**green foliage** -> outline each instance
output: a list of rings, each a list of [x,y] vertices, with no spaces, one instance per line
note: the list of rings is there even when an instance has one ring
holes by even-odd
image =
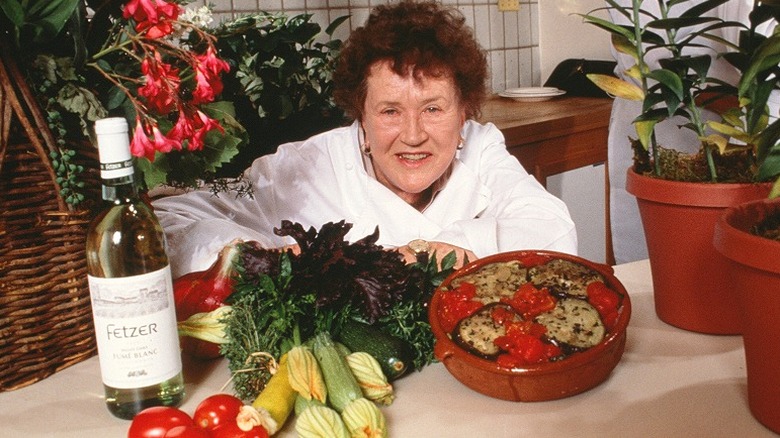
[[[322,33],[319,25],[310,21],[311,15],[288,16],[261,12],[224,23],[206,32],[215,36],[220,58],[230,63],[231,71],[222,75],[224,89],[218,101],[201,109],[225,128],[225,133],[208,132],[205,149],[193,153],[188,151],[157,154],[153,162],[143,158],[137,159],[137,166],[143,173],[146,186],[150,188],[163,184],[179,187],[190,187],[205,181],[216,192],[236,189],[241,196],[251,195],[251,186],[236,178],[256,156],[273,151],[282,142],[303,138],[342,123],[342,116],[331,99],[333,64],[342,42],[331,38],[334,30],[348,17],[337,18]],[[2,0],[0,4],[0,22],[6,38],[12,42],[20,65],[28,76],[62,154],[67,151],[67,143],[89,141],[91,128],[97,119],[112,115],[124,116],[134,127],[137,107],[127,96],[135,93],[140,75],[137,59],[120,48],[130,34],[132,23],[122,18],[120,9],[128,0]],[[192,32],[179,41],[184,47],[202,48],[202,35]],[[73,181],[69,190],[78,190],[78,175],[62,174],[64,181]],[[171,121],[159,120],[160,130],[171,129]],[[101,71],[128,80],[109,81]],[[87,7],[95,13],[85,18]],[[188,0],[171,0],[185,5]]]
[[[778,16],[777,0],[755,2],[748,25],[706,15],[729,0],[656,0],[660,12],[656,15],[643,6],[644,0],[634,0],[626,7],[613,0],[606,0],[607,6],[583,15],[584,20],[610,33],[616,51],[632,56],[637,64],[625,73],[637,82],[625,81],[620,85],[627,91],[638,84],[642,90],[643,111],[634,121],[640,143],[649,153],[655,175],[660,175],[662,168],[674,168],[674,163],[661,163],[661,146],[655,143],[655,130],[660,122],[674,116],[682,116],[686,121],[681,127],[693,130],[701,141],[701,151],[695,159],[702,158],[707,176],[694,176],[694,180],[730,181],[736,178],[765,179],[771,172],[757,172],[758,166],[765,162],[766,152],[761,137],[768,123],[767,100],[771,91],[777,88],[777,65],[780,58],[776,36],[767,38],[756,31],[759,26]],[[715,57],[723,57],[743,73],[739,88],[710,76],[710,68]],[[731,108],[721,108],[723,122],[705,120],[702,110],[720,102],[730,102]],[[692,55],[686,50],[706,47],[707,39],[726,46],[727,51]],[[620,25],[597,17],[592,13],[606,10],[616,12],[624,17],[630,25]],[[739,41],[728,41],[719,36],[718,32],[728,28],[735,29],[740,33]],[[659,67],[651,70],[645,59],[651,54],[658,59]],[[747,146],[735,146],[729,142],[729,137],[744,142]],[[622,98],[620,88],[611,83],[613,93]],[[736,168],[723,167],[724,162],[736,163]],[[664,156],[682,156],[678,154],[664,154]]]
[[[234,174],[242,171],[258,156],[273,152],[277,145],[287,141],[298,140],[342,123],[342,113],[335,105],[332,98],[334,62],[338,55],[342,42],[332,38],[333,33],[348,17],[337,18],[323,31],[319,25],[311,21],[311,14],[288,16],[283,13],[258,12],[224,23],[214,30],[220,57],[231,65],[231,72],[225,80],[224,98],[236,104],[237,119],[249,130],[249,147],[237,157],[236,165],[226,168]]]
[[[81,4],[81,0],[3,0],[0,4],[0,8],[11,25],[11,37],[17,46],[23,41],[29,41],[35,44],[44,44],[56,37],[61,31],[76,9]]]
[[[83,191],[85,184],[77,178],[84,170],[83,166],[72,162],[77,152],[67,149],[61,149],[50,154],[53,167],[57,176],[56,181],[60,188],[60,193],[66,203],[76,206],[84,202],[85,198]]]
[[[322,331],[338,335],[346,320],[354,319],[368,323],[380,330],[398,337],[414,348],[413,366],[417,371],[432,361],[434,340],[427,316],[427,304],[435,288],[452,272],[456,259],[454,252],[444,257],[440,266],[434,258],[427,264],[406,265],[398,253],[386,250],[375,244],[378,232],[351,244],[343,239],[351,225],[343,222],[326,224],[318,231],[311,229],[305,232],[299,224],[283,223],[280,232],[292,235],[302,251],[298,255],[261,248],[252,242],[241,244],[241,255],[235,264],[238,275],[234,293],[228,298],[233,310],[226,320],[226,334],[229,342],[222,345],[221,350],[229,362],[236,391],[242,398],[253,398],[263,387],[270,375],[264,367],[248,370],[253,356],[260,354],[278,357],[293,346],[304,343]]]

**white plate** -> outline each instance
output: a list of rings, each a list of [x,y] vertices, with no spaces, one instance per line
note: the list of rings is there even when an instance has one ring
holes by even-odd
[[[555,97],[562,95],[567,92],[563,90],[559,90],[554,92],[531,94],[510,94],[503,92],[498,93],[500,97],[510,98],[516,101],[523,102],[537,102],[549,100]]]
[[[507,95],[538,95],[540,94],[545,95],[557,93],[561,91],[557,88],[553,87],[521,87],[517,88],[512,88],[504,90],[503,93]]]

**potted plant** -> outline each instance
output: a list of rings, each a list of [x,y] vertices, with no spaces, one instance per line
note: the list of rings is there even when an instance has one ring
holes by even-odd
[[[653,277],[656,312],[663,321],[684,329],[715,334],[738,334],[742,329],[734,298],[722,285],[727,283],[727,260],[712,247],[714,226],[723,209],[746,201],[765,197],[769,191],[769,184],[756,184],[764,155],[758,152],[758,143],[743,141],[755,139],[766,126],[766,102],[740,100],[737,87],[711,77],[710,68],[715,57],[724,56],[738,71],[746,71],[745,60],[752,57],[765,37],[755,30],[772,16],[766,12],[771,7],[756,1],[749,25],[708,16],[710,12],[727,0],[684,1],[658,0],[656,14],[643,7],[644,0],[632,0],[630,6],[624,6],[613,0],[607,0],[607,9],[618,12],[630,24],[622,25],[586,13],[584,20],[611,33],[614,48],[619,52],[631,56],[636,63],[627,73],[629,81],[603,76],[590,76],[598,86],[617,97],[642,101],[642,113],[633,121],[638,136],[630,142],[635,154],[635,165],[627,174],[627,190],[636,196],[645,232]],[[693,130],[699,140],[698,152],[692,154],[680,153],[676,145],[657,145],[655,132],[661,124],[675,115],[685,120],[679,128]],[[726,41],[717,33],[727,28],[739,29],[741,36],[739,41]],[[704,116],[704,107],[719,107],[724,120],[707,120]],[[706,40],[715,41],[726,47],[722,52],[700,50]],[[741,131],[743,144],[732,144],[726,137],[736,138],[735,131]],[[750,114],[750,126],[742,126],[737,115]],[[648,52],[658,58],[658,67],[651,67],[647,61]],[[752,84],[755,92],[759,85]]]
[[[776,294],[780,289],[780,210],[780,179],[776,179],[769,198],[752,201],[728,208],[716,223],[713,246],[731,262],[729,272],[730,288],[738,298],[743,320],[742,334],[745,348],[748,389],[748,401],[752,414],[763,424],[775,432],[780,433],[780,418],[777,414],[777,407],[780,403],[780,375],[776,372],[780,366],[780,350],[766,347],[776,341],[769,337],[780,329],[780,300]],[[760,101],[768,92],[756,92],[756,89],[775,87],[780,74],[780,36],[775,31],[760,44],[753,58],[748,63],[739,85],[739,96],[746,101]],[[773,176],[780,160],[780,119],[776,119],[761,132],[757,139],[759,153],[763,156],[761,172],[769,177]],[[780,16],[776,10],[764,12],[773,14],[776,24]]]

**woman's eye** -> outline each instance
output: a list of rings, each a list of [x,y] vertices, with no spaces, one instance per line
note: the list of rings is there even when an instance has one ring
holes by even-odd
[[[440,111],[439,107],[431,106],[425,109],[425,112],[430,113],[434,113]]]
[[[387,115],[394,115],[398,113],[397,109],[389,108],[382,111],[382,114]]]

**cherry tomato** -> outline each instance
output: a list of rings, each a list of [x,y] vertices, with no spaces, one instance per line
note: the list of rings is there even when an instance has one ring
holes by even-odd
[[[244,431],[240,429],[235,421],[224,424],[211,431],[211,438],[269,438],[269,434],[263,426],[256,426],[249,431]]]
[[[234,423],[239,412],[244,403],[238,398],[228,394],[218,394],[207,397],[196,408],[193,415],[194,423],[200,427],[207,430],[212,430],[226,423]]]
[[[167,432],[177,426],[182,426],[194,425],[192,418],[182,410],[173,407],[158,406],[145,409],[136,415],[133,420],[128,431],[128,438],[163,438]]]
[[[164,438],[211,438],[210,432],[194,424],[190,425],[182,425],[174,427],[165,433]]]

